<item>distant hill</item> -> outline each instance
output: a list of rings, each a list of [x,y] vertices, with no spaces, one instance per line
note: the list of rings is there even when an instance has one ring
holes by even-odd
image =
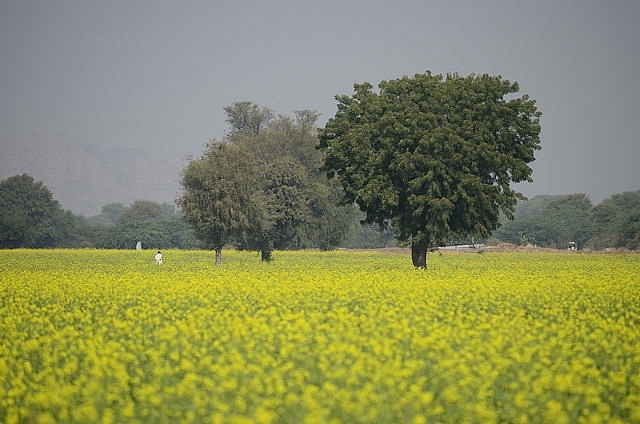
[[[140,199],[173,203],[178,194],[178,181],[182,158],[176,158],[175,163],[161,159],[155,154],[132,149],[102,148],[77,141],[63,134],[32,134],[24,137],[0,139],[0,180],[19,174],[27,173],[48,187],[63,208],[79,215],[92,216],[100,214],[101,207],[109,203],[119,203],[130,204],[135,200]]]

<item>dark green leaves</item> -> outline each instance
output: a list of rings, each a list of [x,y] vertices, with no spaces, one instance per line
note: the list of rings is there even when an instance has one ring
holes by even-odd
[[[519,88],[517,84],[488,75],[462,77],[455,74],[444,76],[427,73],[380,83],[377,93],[369,83],[355,84],[353,96],[337,95],[338,111],[319,132],[320,146],[326,153],[323,168],[329,176],[337,178],[345,189],[345,202],[356,202],[367,215],[367,221],[382,224],[392,221],[402,240],[420,239],[430,245],[445,243],[450,237],[469,234],[486,235],[498,226],[498,215],[501,210],[508,214],[514,209],[519,194],[510,188],[510,183],[529,180],[533,170],[527,165],[534,160],[534,151],[540,148],[540,114],[528,96],[514,97]]]

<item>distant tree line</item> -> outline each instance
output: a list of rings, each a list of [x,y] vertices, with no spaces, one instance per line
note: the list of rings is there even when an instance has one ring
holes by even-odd
[[[166,203],[162,204],[146,200],[137,200],[128,206],[118,203],[110,204],[103,206],[101,215],[83,221],[85,230],[87,245],[98,248],[124,249],[133,248],[140,242],[143,248],[160,249],[176,248],[181,249],[199,249],[201,245],[194,231],[184,220],[180,211],[176,211],[175,205]]]
[[[170,203],[159,203],[147,200],[136,200],[131,205],[112,203],[102,206],[100,215],[85,217],[63,210],[51,191],[41,182],[26,174],[14,176],[0,182],[0,248],[87,248],[134,249],[139,241],[144,249],[201,249],[206,247],[205,243],[185,219],[183,211]],[[360,248],[379,248],[393,244],[391,231],[382,232],[371,226],[363,226],[359,224],[360,215],[353,209],[350,220],[346,225],[346,233],[339,247]],[[293,244],[285,248],[296,249]]]
[[[75,215],[71,212],[63,210],[49,189],[26,174],[14,176],[0,182],[0,248],[82,248],[86,247],[124,249],[135,248],[138,241],[146,248],[156,249],[165,248],[195,249],[202,246],[194,231],[184,220],[180,211],[172,204],[162,204],[146,200],[137,200],[129,206],[119,203],[103,205],[100,215],[87,218]]]
[[[168,203],[162,204],[146,200],[137,200],[128,206],[118,203],[103,205],[100,215],[86,218],[62,209],[46,186],[26,174],[14,176],[0,182],[0,248],[99,248],[134,249],[138,241],[147,249],[198,249],[208,247],[194,229],[185,219],[183,211]],[[501,227],[485,240],[451,239],[451,243],[487,242],[492,243],[506,242],[515,244],[566,249],[568,241],[575,242],[578,249],[603,250],[609,248],[640,249],[640,189],[614,195],[594,206],[585,194],[537,196],[518,204],[513,220],[503,219]],[[353,209],[343,217],[341,238],[333,244],[325,247],[364,248],[377,248],[395,246],[393,230],[379,231],[375,226],[361,226],[362,215]],[[304,233],[288,239],[281,234],[274,246],[285,249],[295,249],[321,246],[305,239]],[[237,248],[250,248],[254,240],[238,240]]]
[[[536,245],[541,247],[566,248],[569,242],[574,242],[577,249],[603,250],[607,248],[623,248],[633,250],[640,249],[640,190],[613,195],[599,204],[594,206],[585,194],[577,194],[553,196],[548,195],[540,196],[519,203],[513,220],[509,221],[504,219],[502,225],[493,235],[494,240],[508,242],[520,245]]]

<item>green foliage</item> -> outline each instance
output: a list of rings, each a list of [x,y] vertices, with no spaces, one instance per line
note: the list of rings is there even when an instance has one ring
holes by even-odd
[[[204,153],[200,159],[191,161],[183,170],[181,183],[183,192],[178,202],[184,212],[184,217],[194,228],[204,241],[206,246],[219,251],[229,242],[240,237],[258,218],[258,201],[255,196],[255,168],[250,157],[243,149],[229,143],[212,141],[208,144]]]
[[[189,163],[183,172],[183,193],[178,202],[185,212],[185,218],[207,242],[207,246],[220,251],[225,244],[234,243],[238,248],[262,251],[262,260],[270,260],[272,249],[327,248],[336,246],[347,229],[350,218],[341,207],[335,205],[337,187],[329,184],[325,176],[318,170],[323,157],[316,148],[317,140],[315,125],[319,115],[312,111],[296,111],[293,118],[282,116],[275,117],[269,109],[245,102],[240,102],[224,108],[231,129],[225,142],[211,142],[202,157]]]
[[[515,220],[511,222],[504,222],[501,228],[494,233],[495,237],[502,241],[518,244],[533,244],[545,247],[565,248],[568,241],[575,241],[579,249],[586,247],[596,250],[602,250],[608,248],[625,248],[633,250],[640,248],[640,191],[627,192],[614,195],[593,207],[585,194],[578,194],[559,196],[537,196],[530,200],[519,204],[515,214]]]
[[[357,211],[352,206],[337,206],[342,196],[342,189],[333,181],[326,181],[323,175],[319,177],[321,180],[315,182],[314,195],[310,202],[312,218],[310,222],[305,225],[305,233],[308,238],[308,243],[305,247],[318,248],[322,250],[329,250],[338,246],[345,247],[345,242],[352,230],[351,223]]]
[[[101,209],[101,213],[100,217],[103,218],[104,222],[114,224],[118,221],[122,213],[126,210],[126,206],[122,203],[113,203],[104,205]]]
[[[357,204],[366,214],[365,223],[375,223],[384,228],[390,224],[396,229],[398,238],[403,241],[411,241],[415,266],[426,266],[427,247],[440,245],[452,238],[462,238],[468,235],[486,236],[499,225],[500,211],[510,218],[521,195],[509,187],[512,182],[531,181],[532,169],[527,165],[534,160],[534,151],[540,148],[540,113],[527,95],[510,99],[519,89],[518,84],[487,75],[461,77],[453,73],[446,77],[427,73],[379,83],[379,93],[369,83],[355,84],[353,96],[339,95],[336,115],[319,131],[320,146],[326,153],[323,168],[329,176],[337,178],[344,189],[344,202]]]
[[[382,229],[375,225],[371,224],[363,224],[364,214],[355,207],[355,211],[354,216],[346,236],[341,244],[342,247],[352,249],[373,249],[390,247],[394,245],[394,231],[390,228]]]
[[[504,241],[522,245],[527,244],[533,244],[543,247],[566,248],[568,241],[577,242],[577,249],[582,249],[591,238],[594,233],[590,212],[592,206],[591,202],[585,194],[574,194],[570,195],[550,196],[537,196],[532,199],[519,204],[515,214],[516,218],[510,222],[506,222],[494,235]]]
[[[272,246],[277,249],[299,248],[305,244],[305,236],[303,232],[303,226],[311,220],[310,199],[313,195],[308,175],[303,166],[290,157],[286,156],[272,162],[265,167],[262,179],[261,194],[264,201],[264,216],[256,233],[261,235],[263,246]]]
[[[40,181],[36,182],[32,177],[26,174],[14,176],[0,182],[0,247],[5,248],[30,247],[52,247],[63,243],[70,225],[68,217],[54,198],[50,190]]]
[[[514,213],[514,219],[519,219],[533,217],[542,214],[547,205],[562,198],[562,195],[539,195],[532,198],[520,201],[517,206],[516,210]]]
[[[27,218],[25,214],[18,211],[3,206],[0,210],[0,247],[5,248],[11,248],[30,246],[36,238],[35,228],[30,226]]]
[[[590,246],[599,250],[609,247],[616,248],[621,248],[636,249],[640,248],[640,190],[637,190],[613,195],[595,207],[591,211],[591,215],[595,229],[595,235],[590,242]]]
[[[161,217],[165,214],[165,210],[162,205],[152,201],[146,200],[136,200],[131,206],[123,210],[118,217],[118,221],[141,221],[143,220]]]
[[[229,137],[232,138],[238,135],[257,136],[261,131],[269,122],[274,116],[273,112],[268,108],[259,106],[247,101],[242,102],[236,102],[231,105],[224,107],[226,117],[225,122],[230,125]]]
[[[93,224],[85,224],[84,231],[80,243],[84,242],[84,246],[89,246],[101,248],[122,249],[133,249],[139,240],[144,249],[167,249],[172,248],[191,249],[200,248],[201,244],[192,228],[186,223],[181,212],[168,215],[142,217],[135,214],[136,213],[123,213],[115,224],[109,225],[100,224],[101,220]],[[125,207],[125,211],[131,208],[136,209],[141,203],[145,203],[155,211],[159,208],[164,210],[160,204],[149,201],[136,201],[130,208]]]

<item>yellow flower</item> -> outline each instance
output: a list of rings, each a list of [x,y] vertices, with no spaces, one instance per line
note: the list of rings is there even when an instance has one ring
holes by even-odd
[[[249,252],[229,252],[224,266],[212,266],[209,252],[171,251],[172,265],[161,272],[126,251],[18,251],[0,251],[0,299],[10,299],[0,311],[0,324],[4,337],[0,342],[0,422],[187,422],[467,422],[526,422],[537,419],[552,422],[640,422],[640,388],[637,327],[640,311],[637,280],[640,255],[495,254],[475,255],[448,253],[432,256],[427,273],[407,266],[403,256],[370,252],[280,252],[272,264],[260,264]]]

